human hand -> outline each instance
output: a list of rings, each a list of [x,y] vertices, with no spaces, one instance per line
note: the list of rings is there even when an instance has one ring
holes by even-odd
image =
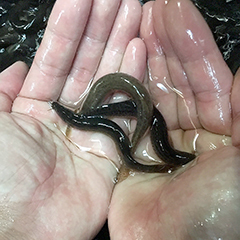
[[[236,75],[234,81],[231,73],[224,61],[215,43],[209,28],[200,14],[189,0],[172,0],[168,1],[156,0],[155,3],[147,3],[143,8],[143,16],[140,35],[144,40],[147,46],[150,77],[148,85],[155,104],[162,113],[167,123],[170,135],[175,147],[181,150],[190,151],[194,148],[199,156],[196,161],[173,175],[145,174],[138,174],[133,177],[129,177],[124,181],[117,184],[114,190],[109,213],[109,226],[112,239],[122,240],[139,239],[163,240],[168,239],[239,239],[240,234],[238,225],[240,218],[239,204],[240,200],[240,194],[239,181],[240,153],[239,149],[240,139],[239,135],[240,125],[239,115],[240,111],[239,105],[240,71]]]
[[[50,109],[49,101],[59,100],[70,107],[78,105],[81,96],[89,84],[90,80],[94,81],[107,73],[118,71],[126,72],[140,79],[144,77],[146,66],[146,47],[140,39],[134,39],[138,34],[141,15],[141,8],[138,0],[108,0],[104,1],[76,0],[58,0],[53,9],[44,38],[28,73],[26,66],[22,63],[16,63],[0,75],[0,95],[1,107],[0,118],[1,134],[0,138],[1,146],[1,212],[0,221],[1,227],[0,236],[5,239],[92,239],[99,230],[107,218],[109,204],[117,172],[111,161],[118,167],[120,166],[117,152],[113,143],[109,138],[99,133],[91,133],[72,129],[68,140],[64,134],[66,126],[54,111]]]

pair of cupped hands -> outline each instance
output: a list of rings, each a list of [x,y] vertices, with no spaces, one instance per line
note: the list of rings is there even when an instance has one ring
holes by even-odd
[[[190,0],[176,0],[149,2],[142,7],[137,0],[68,0],[57,0],[50,17],[44,37],[30,69],[23,63],[17,62],[0,74],[0,80],[0,162],[0,212],[0,239],[93,239],[107,219],[112,240],[164,239],[239,239],[240,201],[239,173],[240,169],[240,117],[240,72],[233,76],[225,63],[204,20]],[[102,76],[117,71],[128,73],[143,82],[149,90],[153,101],[165,118],[174,147],[184,151],[192,151],[194,146],[198,156],[198,160],[173,174],[152,174],[136,173],[119,183],[114,183],[117,173],[115,166],[120,167],[119,157],[113,141],[103,134],[72,129],[68,138],[64,135],[67,126],[50,107],[49,101],[58,101],[74,109],[92,80],[94,82]],[[124,122],[117,121],[124,130],[128,130]],[[118,93],[114,99],[121,99]]]

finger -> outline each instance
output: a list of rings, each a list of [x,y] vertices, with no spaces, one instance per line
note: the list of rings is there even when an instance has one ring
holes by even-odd
[[[159,1],[154,4],[153,13],[154,29],[157,35],[158,41],[161,45],[165,55],[166,60],[166,64],[165,68],[169,71],[169,77],[164,80],[163,84],[165,91],[174,95],[175,95],[176,99],[174,102],[176,111],[176,117],[174,117],[175,121],[175,125],[172,129],[176,129],[180,128],[185,129],[193,129],[193,123],[195,128],[200,126],[197,116],[195,102],[191,87],[189,85],[187,77],[179,59],[172,44],[167,32],[165,20],[166,2]],[[160,10],[162,13],[159,17],[158,11]],[[169,84],[169,79],[170,77],[172,85]],[[169,102],[168,104],[164,106],[169,106]],[[169,117],[171,120],[171,115]]]
[[[121,65],[123,60],[123,56],[130,41],[134,38],[138,36],[142,10],[139,1],[133,0],[123,0],[119,10],[119,13],[114,24],[113,28],[108,41],[101,61],[99,67],[98,71],[95,78],[96,80],[106,74],[106,73],[119,71]]]
[[[123,56],[121,66],[119,70],[121,72],[123,72],[133,76],[141,81],[143,81],[145,76],[146,68],[146,48],[144,42],[139,38],[135,38],[131,41],[130,41],[127,47]]]
[[[79,51],[75,69],[73,69],[71,77],[68,78],[67,84],[63,92],[62,101],[69,103],[75,103],[81,100],[81,95],[85,90],[93,76],[95,80],[108,73],[118,71],[120,67],[124,53],[128,44],[137,34],[141,17],[141,7],[138,1],[134,0],[123,0],[119,8],[116,17],[116,8],[118,5],[119,1],[109,1],[111,7],[106,14],[105,18],[99,22],[99,25],[93,22],[91,32],[89,28],[89,33],[94,32],[94,36],[99,39],[93,39],[89,47],[89,39],[86,39],[86,44],[84,41]],[[103,30],[102,25],[106,28],[108,30]]]
[[[28,68],[26,64],[22,62],[17,62],[12,65],[3,71],[0,75],[0,112],[10,112],[12,107],[12,104],[15,99],[19,93],[21,89],[28,71]]]
[[[24,97],[38,99],[43,101],[57,99],[61,91],[75,55],[75,53],[85,27],[92,4],[92,0],[71,0],[67,1],[63,0],[58,0],[54,6],[41,44],[37,52],[31,68],[20,94],[20,95]]]
[[[181,91],[184,95],[192,89],[194,93],[196,102],[198,117],[203,127],[208,130],[216,133],[225,134],[230,134],[231,122],[231,112],[229,107],[230,97],[230,93],[232,82],[232,74],[224,61],[220,52],[206,23],[200,14],[194,6],[189,0],[183,0],[179,1],[175,0],[171,0],[166,6],[165,4],[164,17],[163,15],[166,31],[170,42],[180,62],[180,65],[171,68],[175,77],[173,80],[175,87]],[[171,50],[169,54],[171,57]]]
[[[239,148],[240,146],[240,138],[239,134],[240,130],[240,104],[239,106],[240,98],[240,93],[239,95],[240,87],[240,70],[239,68],[235,75],[233,84],[231,97],[232,111],[233,118],[232,131],[232,144],[237,147]]]
[[[120,0],[115,1],[109,0],[103,1],[94,1],[89,19],[88,24],[86,28],[82,39],[78,48],[74,63],[70,72],[67,79],[66,84],[63,89],[61,96],[61,102],[70,105],[74,103],[78,102],[81,95],[85,90],[96,72],[98,66],[100,61],[115,19],[118,12],[119,6],[121,2]]]
[[[171,79],[169,74],[165,55],[162,48],[161,43],[158,38],[154,30],[152,12],[153,2],[147,2],[143,7],[143,13],[140,31],[140,36],[144,41],[146,45],[148,54],[149,80],[149,89],[154,102],[163,115],[167,123],[169,129],[175,129],[179,127],[178,124],[176,100],[176,94],[172,91],[166,86],[166,82],[172,87]],[[159,12],[157,26],[161,34],[165,34],[164,29],[162,25],[161,16],[161,12]]]

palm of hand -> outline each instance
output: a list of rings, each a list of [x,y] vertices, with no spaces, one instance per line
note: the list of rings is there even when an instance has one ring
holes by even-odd
[[[239,128],[237,117],[231,118],[230,103],[233,108],[233,115],[237,116],[238,111],[238,74],[236,75],[231,97],[232,76],[218,52],[210,32],[206,27],[205,23],[189,1],[170,1],[166,6],[162,0],[154,4],[153,19],[151,13],[151,4],[145,5],[143,15],[141,32],[147,46],[151,80],[149,84],[149,88],[158,107],[164,115],[174,140],[174,144],[181,149],[191,149],[195,132],[199,134],[196,143],[196,149],[200,154],[194,167],[190,167],[174,176],[137,176],[116,186],[111,202],[113,211],[109,215],[110,223],[118,221],[126,231],[116,239],[135,239],[142,237],[142,239],[200,239],[221,238],[237,239],[239,235],[238,228],[235,222],[239,220],[239,213],[236,209],[239,201],[239,188],[238,184],[239,172],[239,150],[231,145],[231,140],[230,136],[233,126],[235,130],[232,134],[233,142],[236,146],[240,139],[236,135]],[[177,89],[183,98],[169,93],[167,86]],[[112,223],[112,232],[121,234],[119,228]],[[211,147],[217,150],[210,151]]]
[[[112,196],[113,182],[116,172],[111,163],[97,154],[92,144],[100,136],[72,130],[70,139],[81,147],[90,148],[89,152],[82,151],[67,140],[61,132],[65,126],[50,109],[47,101],[56,99],[60,96],[64,102],[74,102],[86,86],[88,81],[94,74],[96,79],[105,73],[106,65],[110,71],[122,70],[139,78],[144,75],[145,61],[145,48],[139,39],[132,40],[127,47],[127,42],[135,36],[140,18],[140,12],[135,1],[123,2],[121,8],[125,5],[135,9],[135,20],[125,19],[123,28],[113,28],[108,41],[109,50],[95,52],[95,64],[92,60],[91,70],[86,67],[91,58],[85,57],[84,51],[88,51],[89,38],[83,39],[73,63],[68,66],[63,65],[73,59],[78,44],[76,40],[82,34],[83,28],[76,33],[73,26],[65,30],[63,22],[55,26],[55,33],[67,31],[72,38],[71,47],[66,47],[68,54],[57,61],[53,54],[57,49],[52,49],[45,55],[49,39],[54,39],[54,35],[49,31],[23,86],[19,83],[19,79],[24,80],[26,72],[23,66],[18,64],[9,71],[15,87],[10,95],[6,85],[2,87],[3,95],[9,95],[15,101],[11,109],[11,100],[2,109],[1,126],[3,126],[1,137],[3,152],[2,177],[1,182],[4,189],[9,189],[0,197],[5,201],[12,220],[13,227],[18,234],[26,239],[25,232],[40,239],[46,239],[46,235],[51,239],[91,239],[106,219],[110,198],[109,222],[112,239],[135,239],[140,236],[144,239],[178,239],[186,234],[191,237],[202,234],[201,227],[215,231],[223,221],[232,224],[229,214],[234,208],[225,208],[226,204],[237,202],[236,169],[238,150],[231,146],[221,148],[217,151],[205,153],[204,136],[212,136],[213,143],[219,142],[218,134],[229,134],[229,128],[217,127],[207,124],[213,119],[208,110],[201,121],[193,120],[198,129],[201,125],[207,129],[200,137],[198,149],[203,146],[197,165],[175,177],[146,174],[130,177],[116,186]],[[154,101],[164,103],[159,106],[175,135],[181,129],[189,129],[190,123],[177,112],[182,112],[181,104],[172,106],[176,109],[173,120],[164,104],[170,94],[162,95],[154,90],[157,83],[167,75],[166,70],[160,73],[154,65],[162,63],[162,56],[151,47],[155,41],[143,31],[143,36],[147,45],[152,76],[159,76],[148,85],[152,92]],[[106,147],[101,150],[119,166],[116,151]],[[192,130],[184,132],[184,141],[175,142],[181,148],[184,142],[192,142]],[[59,7],[65,1],[59,1],[51,20],[49,29],[58,17]],[[108,6],[114,20],[117,7],[116,2]],[[110,52],[120,53],[117,61],[112,65]],[[120,11],[113,25],[119,27],[118,22],[123,12]],[[119,38],[125,39],[118,47],[113,44]],[[88,34],[98,27],[84,29]],[[109,141],[105,136],[100,137],[102,142]],[[144,17],[149,9],[150,4],[145,7]],[[5,72],[1,77],[2,81],[8,77]],[[178,89],[182,85],[174,82],[173,85]],[[107,42],[107,32],[102,36]],[[131,63],[131,58],[141,59]],[[199,214],[199,209],[209,207]],[[165,49],[171,56],[171,52],[165,45]],[[103,52],[104,58],[97,64]],[[68,80],[64,86],[64,80],[68,74]],[[85,73],[80,82],[76,80]],[[85,4],[86,9],[90,9],[90,4]],[[71,13],[71,17],[76,18],[79,13],[75,15]],[[41,66],[43,58],[47,64]],[[202,104],[196,107],[200,112]],[[188,232],[183,231],[183,223]],[[142,24],[142,29],[149,29],[147,27]],[[230,74],[225,70],[226,75],[231,78]],[[11,115],[3,112],[13,111]],[[22,220],[24,215],[25,220],[23,225]],[[95,67],[99,66],[97,73]],[[219,221],[217,226],[215,218]],[[132,73],[130,69],[136,69]],[[215,117],[216,123],[219,118]],[[100,8],[96,5],[94,9]],[[121,31],[125,34],[123,38]],[[229,176],[234,176],[232,180]]]
[[[7,216],[3,216],[7,228],[2,230],[6,236],[10,236],[13,228],[19,238],[56,239],[92,239],[105,221],[117,171],[105,156],[97,156],[98,150],[98,142],[95,146],[91,146],[97,138],[100,144],[110,142],[107,149],[99,149],[105,152],[108,158],[112,158],[119,165],[118,158],[115,149],[111,149],[112,142],[104,136],[88,133],[72,130],[71,135],[71,141],[86,149],[83,151],[70,142],[63,134],[65,125],[50,108],[48,101],[55,100],[61,97],[62,101],[75,102],[84,90],[93,76],[97,78],[106,73],[104,69],[108,67],[110,71],[127,68],[121,63],[123,58],[130,59],[138,55],[142,55],[140,63],[145,62],[145,48],[142,42],[137,39],[132,43],[128,44],[137,34],[141,13],[141,9],[137,1],[125,1],[120,5],[117,1],[104,4],[97,2],[81,1],[73,8],[64,1],[58,1],[53,11],[45,37],[29,73],[23,64],[17,63],[1,74],[1,91],[3,100],[1,125],[6,126],[1,135],[3,150],[2,169],[3,173],[1,180],[3,190],[1,198],[8,203],[5,208]],[[58,62],[55,56],[57,48],[66,50]],[[134,16],[125,16],[125,7],[136,10]],[[132,49],[139,44],[144,53],[131,53]],[[105,33],[98,27],[105,23]],[[116,62],[105,60],[114,56]],[[116,39],[123,39],[119,44],[115,44]],[[75,56],[77,48],[82,50]],[[71,21],[71,28],[65,23]],[[67,11],[61,14],[61,8]],[[52,49],[48,47],[54,42]],[[107,42],[109,47],[104,49]],[[88,27],[84,27],[88,20]],[[98,30],[97,40],[95,34]],[[137,73],[136,77],[143,72]],[[8,224],[11,219],[12,225]],[[68,74],[68,81],[65,83]],[[94,48],[89,48],[93,44]],[[9,151],[14,147],[14,151]]]
[[[1,113],[1,124],[2,131],[1,138],[2,160],[1,188],[5,190],[2,192],[1,197],[6,204],[5,207],[9,214],[9,218],[4,217],[7,227],[11,218],[15,231],[19,231],[19,237],[26,238],[24,231],[27,231],[31,236],[37,234],[40,239],[47,236],[53,239],[56,234],[64,240],[67,231],[74,226],[74,231],[68,236],[83,236],[84,239],[94,235],[105,219],[113,185],[113,180],[116,173],[113,167],[109,167],[109,162],[99,157],[84,153],[76,156],[71,150],[70,143],[64,139],[63,135],[53,124],[53,112],[46,110],[46,116],[47,121],[36,119],[40,116],[34,118],[20,113]],[[92,229],[84,236],[78,226],[89,229],[88,218],[92,218],[101,219],[93,223]],[[50,108],[47,103],[43,103],[43,106]],[[60,226],[56,233],[56,224]],[[21,100],[23,104],[27,102]]]

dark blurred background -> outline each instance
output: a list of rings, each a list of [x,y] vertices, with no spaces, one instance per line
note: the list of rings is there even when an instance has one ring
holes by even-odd
[[[16,61],[21,60],[25,62],[30,66],[36,51],[40,43],[51,11],[55,0],[0,0],[0,72],[7,67]],[[238,56],[240,49],[240,0],[191,0],[193,2],[202,14],[209,25],[220,50],[222,51],[223,56],[233,73],[235,73],[240,64],[240,59]],[[150,0],[139,0],[141,5]]]
[[[45,28],[55,0],[0,0],[0,72],[15,62],[19,60],[26,62],[30,66],[43,36]],[[240,58],[238,55],[240,52],[240,0],[193,0],[192,1],[202,14],[209,26],[212,32],[216,42],[225,60],[234,74],[240,65]],[[94,240],[110,240],[109,236],[107,222]],[[150,0],[139,0],[141,5]]]

